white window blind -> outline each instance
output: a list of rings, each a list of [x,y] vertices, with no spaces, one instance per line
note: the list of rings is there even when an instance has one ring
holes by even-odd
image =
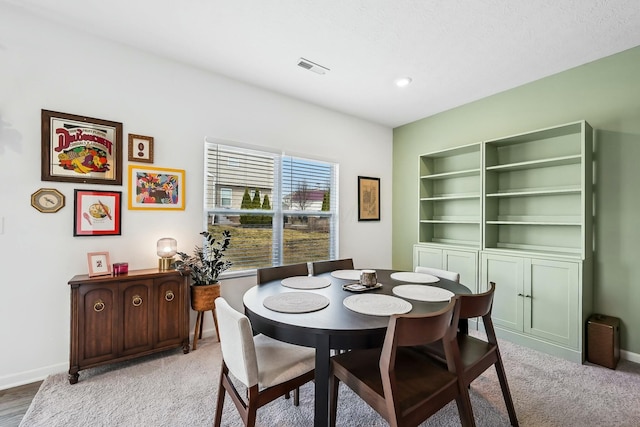
[[[337,257],[338,208],[337,203],[337,164],[226,144],[207,142],[205,144],[205,186],[204,203],[208,229],[217,237],[224,230],[230,230],[232,238],[227,256],[233,263],[232,270],[245,270],[271,266],[330,259]]]

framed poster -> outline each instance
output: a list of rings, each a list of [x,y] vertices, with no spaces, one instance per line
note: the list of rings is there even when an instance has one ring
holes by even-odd
[[[181,169],[175,169],[129,165],[128,173],[129,177],[128,194],[128,208],[132,210],[140,209],[163,210],[185,210],[185,171]]]
[[[147,163],[153,163],[154,145],[154,138],[152,137],[133,134],[129,134],[128,139],[128,160],[131,161]]]
[[[81,183],[115,185],[122,185],[122,123],[50,111],[42,109],[41,114],[42,148],[41,179],[45,181],[77,182]]]
[[[88,262],[89,277],[99,276],[104,275],[112,275],[112,265],[111,267],[109,252],[93,252],[87,254]]]
[[[76,189],[74,193],[74,236],[90,236],[121,235],[121,192],[113,191],[103,191],[81,190]]]
[[[380,178],[365,177],[359,176],[358,179],[358,221],[380,221]]]

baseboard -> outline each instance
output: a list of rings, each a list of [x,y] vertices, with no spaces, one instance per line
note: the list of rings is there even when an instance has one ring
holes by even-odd
[[[640,363],[640,354],[624,350],[621,350],[620,353],[621,359],[622,359],[637,363]]]
[[[44,380],[47,376],[63,372],[68,370],[69,366],[68,363],[62,363],[41,368],[0,377],[0,390],[10,389],[11,388]]]

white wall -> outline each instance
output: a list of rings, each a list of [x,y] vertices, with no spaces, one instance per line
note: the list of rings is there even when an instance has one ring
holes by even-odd
[[[189,250],[197,242],[202,226],[202,145],[205,136],[268,146],[340,162],[340,255],[353,257],[357,266],[391,267],[391,183],[392,133],[391,129],[240,83],[89,36],[30,16],[11,6],[0,4],[0,259],[0,326],[1,338],[0,389],[38,380],[50,373],[68,370],[69,340],[69,278],[87,272],[86,252],[109,251],[113,262],[127,261],[131,270],[156,266],[155,241],[168,234],[177,238],[180,250]],[[135,211],[126,210],[126,184],[120,187],[40,181],[41,138],[40,109],[56,111],[122,122],[125,142],[129,132],[155,137],[154,166],[186,169],[186,210],[181,212]],[[72,237],[73,195],[76,188],[123,191],[122,236]],[[357,222],[357,175],[381,177],[382,196],[381,222]],[[54,214],[42,214],[30,206],[30,195],[41,187],[54,187],[66,195],[66,207]]]

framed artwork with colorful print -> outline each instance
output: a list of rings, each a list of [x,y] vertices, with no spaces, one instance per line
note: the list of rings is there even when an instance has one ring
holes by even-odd
[[[131,210],[185,210],[185,171],[181,169],[175,169],[134,165],[129,164],[128,207]]]
[[[122,123],[46,110],[41,110],[42,149],[41,180],[46,181],[74,182],[91,184],[122,185]]]

